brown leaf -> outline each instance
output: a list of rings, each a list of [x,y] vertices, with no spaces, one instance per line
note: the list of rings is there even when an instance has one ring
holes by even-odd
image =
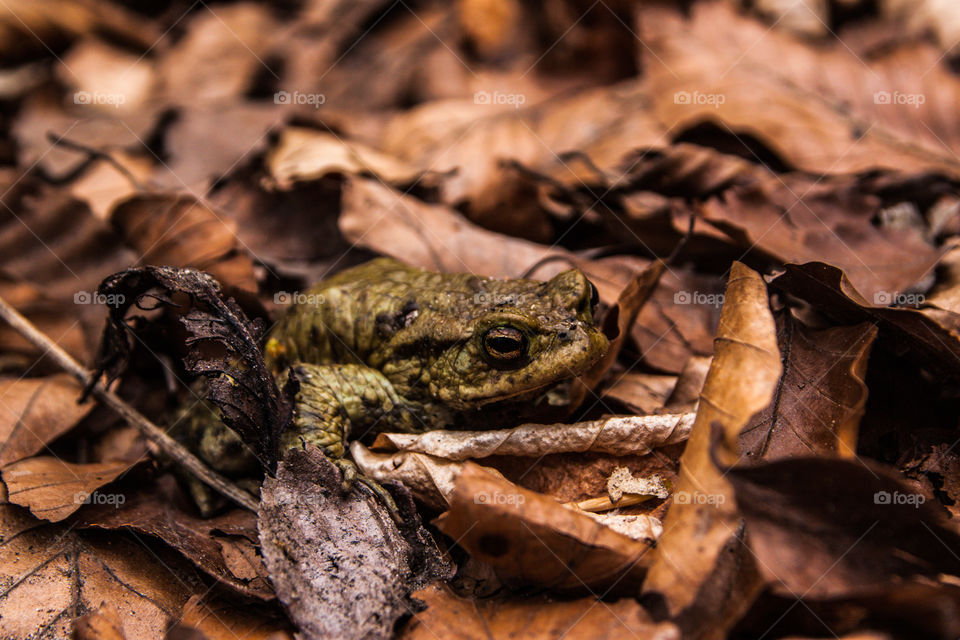
[[[886,307],[892,300],[884,299],[882,305],[870,304],[853,286],[841,270],[826,264],[815,262],[802,265],[787,265],[784,274],[774,279],[771,284],[809,302],[819,310],[842,323],[849,324],[867,321],[877,324],[879,331],[878,342],[896,353],[906,353],[921,366],[949,376],[956,376],[960,367],[960,335],[934,321],[915,309]]]
[[[703,218],[727,233],[732,241],[746,251],[756,248],[770,254],[780,261],[800,263],[820,261],[842,268],[855,287],[869,299],[885,295],[895,297],[910,290],[934,268],[942,253],[927,243],[920,233],[912,229],[896,230],[879,229],[872,223],[881,210],[881,199],[864,191],[856,180],[826,180],[814,182],[810,177],[771,176],[761,182],[725,190],[722,197],[712,199],[702,206]]]
[[[115,606],[105,602],[99,608],[84,615],[77,619],[74,630],[74,640],[127,640],[123,632],[122,622]]]
[[[758,138],[779,157],[798,169],[811,172],[853,174],[878,167],[902,171],[941,171],[953,176],[960,174],[960,163],[955,156],[958,140],[948,105],[956,104],[960,81],[942,63],[939,50],[914,41],[864,62],[842,42],[816,48],[758,21],[737,14],[728,2],[701,2],[694,7],[689,18],[663,5],[647,5],[640,18],[647,76],[644,84],[653,100],[654,113],[667,129],[680,129],[706,122],[716,123],[724,133]],[[925,69],[925,73],[903,73],[902,69]]]
[[[10,502],[27,507],[36,517],[55,522],[63,520],[89,502],[96,504],[103,501],[113,504],[121,504],[127,498],[121,493],[105,493],[96,490],[114,480],[133,465],[126,462],[75,464],[66,462],[56,457],[41,456],[22,460],[2,468],[2,476],[8,490]]]
[[[44,446],[69,430],[93,408],[89,403],[81,404],[77,402],[83,388],[70,374],[58,374],[45,378],[0,379],[0,444],[0,466],[4,466],[30,456],[42,450]]]
[[[274,596],[266,570],[256,548],[258,541],[255,515],[245,510],[234,510],[206,519],[199,518],[176,506],[175,493],[171,476],[165,476],[157,485],[141,491],[124,493],[126,498],[121,504],[100,504],[83,510],[75,520],[79,526],[107,529],[129,529],[159,538],[183,555],[206,573],[243,594],[270,601]]]
[[[127,242],[141,254],[140,263],[196,268],[210,273],[225,286],[248,291],[257,291],[252,262],[237,242],[234,224],[190,196],[154,195],[137,195],[123,201],[112,212],[111,219]]]
[[[639,585],[646,570],[649,544],[634,540],[600,524],[584,514],[565,507],[551,498],[521,488],[469,462],[457,479],[449,511],[437,521],[439,528],[480,560],[491,565],[502,580],[519,585],[533,584],[568,591],[599,590],[627,593]]]
[[[0,507],[0,533],[4,542],[0,549],[0,580],[7,586],[0,595],[0,635],[13,638],[42,637],[63,640],[70,638],[75,616],[85,611],[97,610],[104,602],[110,602],[119,612],[124,638],[162,639],[167,625],[178,618],[182,607],[192,593],[202,592],[202,585],[171,555],[160,550],[150,550],[124,539],[82,535],[59,526],[40,523],[19,508],[7,505]]]
[[[171,629],[166,640],[173,640],[188,631],[200,632],[206,640],[293,640],[287,622],[279,611],[247,605],[241,606],[217,600],[204,599],[196,595],[191,597],[184,607],[182,617],[176,627]]]
[[[937,574],[958,572],[960,561],[953,552],[960,544],[960,536],[937,508],[926,502],[923,495],[912,492],[899,475],[875,463],[831,458],[797,458],[766,463],[753,467],[739,466],[727,470],[727,478],[732,484],[749,531],[748,542],[759,561],[758,567],[773,592],[795,598],[799,593],[810,600],[894,592],[910,576],[934,578]]]
[[[495,638],[518,640],[522,638],[552,638],[585,639],[627,637],[648,638],[652,640],[677,640],[681,637],[677,628],[668,622],[655,623],[634,599],[625,598],[611,602],[591,597],[565,601],[555,601],[543,596],[518,599],[496,599],[472,600],[461,598],[443,586],[433,586],[415,593],[415,597],[425,602],[427,609],[414,615],[397,636],[403,640],[424,640],[446,637],[455,637],[472,640]]]
[[[770,405],[752,418],[740,433],[741,452],[753,460],[773,460],[786,457],[817,455],[855,457],[859,422],[865,410],[867,391],[864,381],[868,356],[877,332],[876,326],[868,323],[852,326],[815,330],[808,328],[787,311],[777,314],[778,342],[783,361],[784,372]]]
[[[774,321],[768,305],[767,290],[760,275],[739,263],[733,263],[715,343],[715,354],[703,388],[695,422],[682,458],[673,503],[664,522],[665,533],[657,547],[644,591],[661,595],[667,614],[675,617],[688,631],[715,624],[727,629],[752,599],[757,587],[739,557],[744,554],[738,540],[742,533],[732,488],[711,458],[711,429],[717,424],[722,430],[721,455],[736,460],[737,436],[753,415],[768,405],[780,378],[781,368]]]

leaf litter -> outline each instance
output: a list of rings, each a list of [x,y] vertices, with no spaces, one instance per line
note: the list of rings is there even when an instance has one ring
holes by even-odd
[[[108,373],[113,391],[155,423],[176,428],[181,406],[204,391],[257,457],[265,479],[243,485],[260,496],[258,514],[219,503],[201,514],[181,470],[154,443],[92,402],[77,403],[83,387],[11,326],[0,325],[0,496],[0,636],[45,638],[526,637],[955,637],[960,636],[956,517],[960,514],[958,248],[957,10],[952,3],[842,0],[603,3],[466,0],[457,3],[307,2],[288,5],[86,2],[7,2],[0,15],[0,296],[86,367]],[[380,254],[435,271],[546,279],[572,266],[582,270],[598,290],[600,323],[613,348],[578,384],[565,421],[398,434],[350,443],[353,461],[397,501],[401,523],[363,488],[341,494],[336,472],[317,451],[280,452],[276,440],[290,417],[289,388],[278,388],[263,362],[259,339],[282,312],[285,295]]]

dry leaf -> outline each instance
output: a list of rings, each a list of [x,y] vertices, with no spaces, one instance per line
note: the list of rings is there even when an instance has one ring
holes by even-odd
[[[378,450],[393,450],[417,452],[452,460],[462,460],[499,455],[536,457],[549,454],[567,452],[594,452],[614,455],[645,454],[658,447],[685,441],[693,424],[694,413],[642,416],[622,416],[571,424],[526,424],[514,428],[482,431],[459,431],[442,430],[416,434],[380,433],[371,448]]]
[[[42,450],[44,446],[76,425],[92,408],[91,403],[77,404],[83,387],[69,374],[58,374],[45,378],[25,378],[0,380],[0,447],[0,467],[28,457]]]
[[[274,595],[266,570],[256,548],[258,542],[255,515],[243,510],[232,510],[211,518],[201,519],[176,506],[178,502],[171,477],[166,476],[154,487],[144,487],[136,493],[126,492],[124,502],[117,504],[97,504],[81,512],[75,520],[78,526],[106,529],[127,529],[159,538],[217,580],[245,595],[269,601]]]
[[[670,623],[655,623],[634,599],[625,598],[611,602],[590,597],[577,600],[555,601],[543,596],[504,601],[490,600],[469,600],[453,594],[448,588],[432,586],[413,595],[427,604],[426,610],[415,614],[398,636],[401,640],[428,640],[445,637],[457,637],[466,640],[481,640],[494,637],[507,639],[564,637],[572,640],[623,637],[634,637],[652,640],[680,640],[679,630]]]
[[[783,358],[784,373],[769,406],[754,417],[740,433],[741,451],[753,460],[766,460],[807,455],[835,455],[855,458],[859,423],[866,406],[867,390],[864,380],[870,349],[877,333],[876,326],[866,323],[848,327],[836,327],[816,331],[805,326],[787,312],[777,314],[779,348]]]
[[[345,495],[342,490],[340,473],[316,448],[289,451],[280,465],[276,479],[268,478],[262,488],[259,527],[263,555],[279,598],[305,638],[388,638],[397,619],[409,610],[407,599],[411,591],[439,578],[449,576],[449,571],[436,549],[428,548],[432,541],[419,522],[411,503],[402,515],[411,519],[403,533],[397,529],[385,508],[358,488]],[[420,549],[403,538],[412,534],[418,537]]]
[[[27,507],[36,517],[55,522],[65,519],[85,504],[108,503],[114,505],[123,503],[126,499],[125,494],[97,492],[99,488],[113,481],[133,465],[126,462],[75,464],[66,462],[57,457],[42,456],[21,460],[2,468],[2,477],[8,491],[9,502]]]
[[[563,591],[599,590],[603,592],[627,593],[638,587],[646,570],[649,545],[618,533],[582,513],[563,506],[551,498],[523,489],[469,462],[457,479],[449,511],[436,521],[442,531],[456,540],[476,558],[491,565],[503,581],[515,584],[533,584]]]
[[[731,625],[747,607],[758,586],[742,565],[741,524],[731,485],[716,466],[711,455],[711,432],[716,424],[723,430],[722,455],[736,459],[737,436],[753,415],[768,405],[782,372],[774,322],[768,303],[766,286],[758,274],[739,263],[733,263],[715,344],[715,354],[703,388],[695,422],[680,464],[673,504],[664,522],[665,533],[655,552],[644,592],[658,594],[663,598],[665,611],[689,631],[708,625]]]
[[[55,525],[40,523],[18,507],[4,506],[0,508],[0,533],[4,542],[0,549],[0,578],[6,587],[0,596],[0,635],[13,638],[40,637],[62,640],[70,639],[75,617],[79,612],[97,610],[105,601],[110,603],[119,611],[123,637],[149,640],[163,638],[165,626],[179,617],[182,606],[193,593],[202,592],[200,583],[171,555],[160,550],[146,549],[133,542],[118,538],[106,540],[98,536],[86,536]]]

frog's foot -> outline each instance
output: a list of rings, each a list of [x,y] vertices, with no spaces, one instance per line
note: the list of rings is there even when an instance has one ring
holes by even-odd
[[[342,475],[342,491],[349,492],[358,482],[370,491],[388,511],[396,524],[401,524],[402,520],[397,505],[388,491],[377,481],[365,475],[360,473],[354,461],[344,458],[331,459]]]

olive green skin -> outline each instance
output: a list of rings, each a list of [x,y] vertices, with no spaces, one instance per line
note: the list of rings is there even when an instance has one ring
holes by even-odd
[[[466,273],[448,274],[420,270],[385,257],[338,273],[302,294],[268,335],[265,347],[266,361],[283,387],[292,376],[298,382],[292,425],[281,436],[281,450],[313,444],[341,466],[346,476],[357,473],[345,459],[347,439],[360,439],[378,432],[417,432],[447,428],[503,428],[534,419],[553,419],[569,410],[568,383],[594,365],[607,351],[608,342],[593,320],[595,289],[579,270],[568,270],[545,282],[522,279],[498,280]],[[237,435],[213,416],[212,410],[199,403],[183,417],[187,441],[216,470],[241,477],[259,466]],[[524,346],[507,360],[491,348],[490,336],[505,333],[519,339]],[[202,510],[209,501],[195,486],[190,489]]]
[[[297,365],[361,365],[340,369],[344,383],[331,395],[368,395],[360,404],[378,414],[377,430],[421,431],[456,426],[498,428],[536,415],[543,404],[564,404],[563,384],[590,368],[607,350],[608,342],[593,320],[594,288],[579,270],[568,270],[545,282],[524,279],[498,280],[466,273],[446,274],[421,270],[388,258],[380,258],[337,274],[299,296],[302,302],[292,307],[269,334],[266,347],[267,362],[278,375]],[[521,332],[526,343],[523,356],[506,361],[492,357],[485,341],[488,331],[505,327]],[[378,401],[390,405],[386,411],[376,411]]]

